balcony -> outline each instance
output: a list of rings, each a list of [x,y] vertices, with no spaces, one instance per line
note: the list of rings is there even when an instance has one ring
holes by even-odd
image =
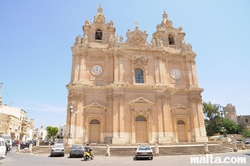
[[[27,126],[28,124],[28,120],[29,119],[25,118],[23,119],[21,124],[23,125],[21,126]]]

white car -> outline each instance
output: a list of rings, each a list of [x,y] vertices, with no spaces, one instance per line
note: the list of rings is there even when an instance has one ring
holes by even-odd
[[[150,146],[148,145],[138,145],[136,149],[135,157],[136,161],[138,158],[147,158],[151,160],[153,159],[153,152]]]
[[[65,152],[65,148],[64,148],[63,144],[56,144],[52,146],[51,153],[51,157],[56,156],[64,156]]]
[[[2,138],[0,138],[0,159],[2,159],[6,157],[6,151],[7,153],[6,148],[6,144],[4,139]]]

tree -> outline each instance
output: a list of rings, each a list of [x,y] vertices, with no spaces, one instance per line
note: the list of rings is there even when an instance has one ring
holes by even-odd
[[[211,136],[215,134],[216,133],[220,133],[222,130],[222,118],[219,109],[222,107],[218,104],[213,104],[210,102],[207,103],[205,102],[202,103],[203,107],[203,111],[205,118],[204,116],[205,121],[206,131],[207,131],[207,135]]]
[[[207,135],[211,136],[215,134],[216,133],[223,133],[223,128],[224,128],[226,133],[231,134],[237,134],[240,132],[240,128],[238,124],[237,124],[233,121],[222,117],[221,114],[220,110],[222,107],[221,105],[217,104],[212,104],[211,102],[205,103],[207,102],[203,102],[203,108],[205,123],[206,127]]]
[[[224,118],[222,122],[225,129],[226,129],[226,133],[229,134],[238,134],[240,132],[240,128],[238,124],[233,121],[229,119]]]
[[[47,134],[47,138],[51,138],[50,139],[52,138],[54,142],[54,140],[58,132],[58,128],[57,127],[47,126],[46,128]]]
[[[241,129],[243,130],[239,133],[241,134],[245,137],[250,137],[250,130],[246,129]]]

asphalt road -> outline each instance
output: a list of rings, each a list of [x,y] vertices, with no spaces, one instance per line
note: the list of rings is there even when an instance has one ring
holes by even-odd
[[[27,154],[15,152],[15,150],[10,151],[5,159],[0,160],[0,165],[7,166],[47,166],[69,166],[73,165],[76,166],[89,165],[94,166],[98,165],[105,166],[116,165],[123,166],[127,165],[144,166],[218,166],[222,165],[229,166],[233,166],[237,165],[248,166],[250,165],[250,150],[244,151],[240,151],[236,153],[213,154],[212,160],[205,159],[206,155],[193,155],[171,156],[164,156],[156,157],[152,160],[145,159],[137,160],[133,160],[132,156],[115,157],[115,156],[108,157],[102,156],[95,156],[93,160],[85,161],[81,158],[68,158],[68,154],[63,157],[52,157],[48,154]],[[217,163],[210,163],[215,161],[216,157],[224,159],[226,156],[229,159],[234,159],[237,157],[242,157],[246,159],[246,163],[227,163],[221,164]],[[204,163],[191,163],[191,157],[199,157],[200,161]],[[211,162],[206,164],[206,161]],[[236,160],[231,160],[234,162]]]

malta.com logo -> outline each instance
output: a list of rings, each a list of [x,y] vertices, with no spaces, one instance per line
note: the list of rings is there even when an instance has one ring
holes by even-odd
[[[193,164],[246,164],[246,157],[223,157],[225,158],[219,157],[214,157],[213,154],[207,154],[206,156],[198,157],[190,157],[190,163]]]

